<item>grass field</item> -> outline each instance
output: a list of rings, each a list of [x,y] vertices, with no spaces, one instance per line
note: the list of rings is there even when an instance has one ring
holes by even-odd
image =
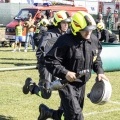
[[[57,93],[58,92],[53,92],[53,93],[50,99],[48,100],[43,99],[37,96],[28,94],[29,95],[24,95],[22,92],[22,87],[26,78],[28,77],[32,77],[34,81],[38,82],[38,73],[37,69],[30,69],[32,70],[27,70],[7,71],[0,71],[0,120],[37,120],[38,114],[39,116],[39,109],[38,111],[39,104],[43,103],[54,109],[57,109],[59,105],[59,97]],[[120,71],[115,71],[117,72],[108,72],[104,73],[108,76],[112,85],[112,94],[110,102],[104,105],[96,105],[90,102],[90,100],[86,97],[85,99],[85,104],[83,112],[85,117],[85,120],[120,120]],[[0,69],[3,68],[9,68],[23,66],[27,66],[36,65],[36,60],[35,53],[30,50],[26,53],[22,52],[14,52],[16,53],[11,52],[13,48],[7,47],[1,47],[0,50]],[[96,76],[97,75],[93,74],[91,79],[90,80],[87,84],[86,89],[86,96],[89,92],[91,88],[94,83],[94,80]],[[23,52],[23,47],[22,50]]]

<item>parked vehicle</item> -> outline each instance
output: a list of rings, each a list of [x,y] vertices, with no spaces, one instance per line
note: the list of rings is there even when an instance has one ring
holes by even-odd
[[[24,24],[24,22],[27,18],[28,13],[31,13],[33,17],[34,20],[36,21],[39,16],[45,14],[47,17],[47,12],[50,11],[52,11],[52,15],[54,15],[54,12],[61,10],[63,10],[67,11],[70,15],[71,16],[77,11],[81,10],[82,11],[86,11],[88,10],[84,7],[78,7],[67,5],[69,6],[59,6],[53,5],[55,6],[42,6],[36,7],[36,6],[34,7],[21,9],[18,14],[14,17],[14,20],[10,22],[10,23],[6,25],[5,36],[5,37],[8,41],[9,39],[10,45],[15,41],[15,27],[17,24],[19,19],[23,20],[22,21],[22,24]],[[24,28],[23,35],[23,41],[21,42],[25,42],[26,34],[26,28]]]

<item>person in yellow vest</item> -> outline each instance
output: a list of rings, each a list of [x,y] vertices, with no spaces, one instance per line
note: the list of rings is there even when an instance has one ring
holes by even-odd
[[[11,52],[16,52],[17,45],[18,43],[18,50],[20,53],[22,39],[22,34],[23,30],[22,21],[20,19],[18,22],[18,25],[16,25],[15,30],[16,35],[15,40],[14,46],[13,44],[14,50]]]

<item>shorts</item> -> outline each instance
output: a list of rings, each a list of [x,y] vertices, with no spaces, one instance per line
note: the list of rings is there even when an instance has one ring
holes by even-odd
[[[22,36],[16,36],[15,41],[16,42],[22,42]]]

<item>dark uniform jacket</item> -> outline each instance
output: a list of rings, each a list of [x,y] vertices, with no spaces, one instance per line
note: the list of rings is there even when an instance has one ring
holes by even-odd
[[[53,75],[58,77],[62,79],[65,79],[65,75],[66,75],[68,71],[72,71],[76,73],[77,73],[82,70],[89,69],[90,71],[90,73],[88,73],[80,78],[78,81],[78,82],[82,80],[84,83],[90,78],[91,74],[91,70],[93,69],[97,74],[102,73],[103,73],[102,64],[100,56],[100,53],[102,49],[102,47],[98,40],[94,34],[92,34],[90,39],[89,40],[85,40],[79,35],[75,36],[71,33],[67,34],[66,34],[59,37],[57,41],[52,48],[47,54],[45,58],[46,62],[46,66],[49,71]]]
[[[99,33],[98,31],[99,36],[98,34],[99,38],[100,42],[101,41],[113,43],[113,42],[117,41],[117,38],[115,34],[105,29],[101,30]]]
[[[48,81],[52,81],[54,78],[55,80],[54,76],[51,75],[47,69],[45,64],[45,60],[44,58],[46,54],[52,47],[57,40],[60,35],[61,37],[61,33],[59,29],[58,28],[54,28],[49,30],[42,36],[40,43],[39,42],[39,46],[38,49],[36,53],[37,58],[38,68],[40,74],[40,78],[43,79],[47,79]]]
[[[44,63],[44,57],[46,54],[52,47],[58,38],[60,35],[61,37],[61,33],[58,28],[55,27],[55,28],[49,30],[44,34],[43,35],[41,38],[39,45],[37,50],[36,55],[39,61],[43,63],[42,64],[44,64],[43,61]]]
[[[34,36],[33,37],[35,46],[38,47],[38,46],[41,41],[42,36],[46,33],[44,32],[47,32],[48,28],[47,30],[47,27],[41,26],[39,28],[39,32],[34,34]]]

